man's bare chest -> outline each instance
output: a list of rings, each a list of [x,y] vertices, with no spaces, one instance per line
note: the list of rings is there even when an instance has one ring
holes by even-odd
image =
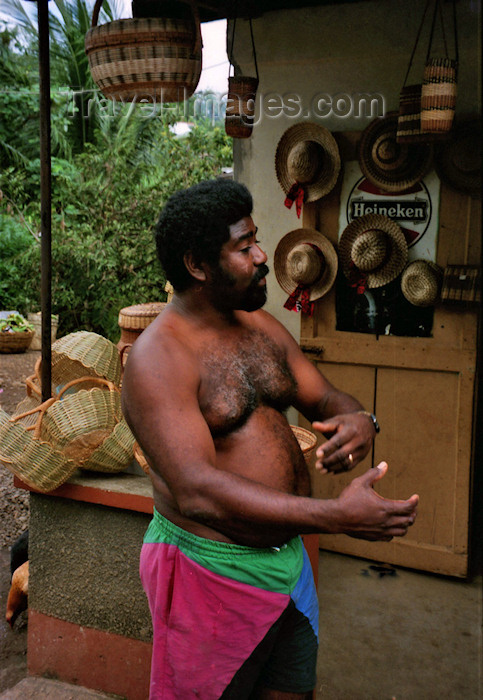
[[[283,351],[262,332],[254,330],[246,330],[239,334],[204,345],[200,348],[201,376],[199,395],[200,406],[211,431],[214,436],[227,434],[242,426],[259,405],[270,406],[282,412],[292,404],[296,393],[296,383],[286,361]]]

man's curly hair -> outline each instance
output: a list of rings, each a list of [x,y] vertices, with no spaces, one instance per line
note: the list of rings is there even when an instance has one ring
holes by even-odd
[[[204,181],[185,190],[179,191],[170,197],[162,210],[155,228],[155,238],[157,254],[166,276],[176,291],[183,292],[195,282],[184,264],[184,256],[187,251],[191,251],[197,263],[205,262],[213,266],[217,266],[222,245],[230,239],[229,226],[243,218],[251,215],[253,207],[252,196],[245,186],[232,180],[220,178],[215,180]]]

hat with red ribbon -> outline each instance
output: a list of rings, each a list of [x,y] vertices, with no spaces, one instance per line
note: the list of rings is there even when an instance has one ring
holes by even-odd
[[[274,270],[279,285],[290,295],[283,306],[290,310],[299,311],[312,316],[314,306],[313,302],[327,293],[335,282],[338,266],[337,254],[331,242],[322,234],[314,229],[306,228],[300,228],[286,234],[280,241],[275,251],[274,258]]]
[[[285,204],[290,209],[295,201],[297,216],[300,217],[303,202],[316,201],[330,192],[336,184],[341,165],[340,156],[337,144],[333,136],[325,127],[309,122],[303,122],[294,125],[285,131],[278,144],[275,156],[275,166],[276,174],[280,184],[286,195]]]
[[[402,271],[407,261],[408,255],[408,245],[401,229],[394,221],[384,215],[369,214],[355,219],[346,227],[340,238],[338,250],[342,270],[352,286],[361,294],[367,289],[377,288],[386,285],[397,277]]]

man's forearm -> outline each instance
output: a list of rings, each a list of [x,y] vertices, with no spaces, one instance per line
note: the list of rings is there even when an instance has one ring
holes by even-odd
[[[356,412],[365,408],[352,396],[344,392],[335,389],[327,393],[315,408],[311,415],[306,417],[312,421],[324,421],[336,415],[341,415]]]

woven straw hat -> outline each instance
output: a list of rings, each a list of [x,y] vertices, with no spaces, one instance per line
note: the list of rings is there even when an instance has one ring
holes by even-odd
[[[313,301],[321,297],[329,291],[335,280],[338,267],[338,261],[336,252],[332,244],[322,233],[310,228],[300,228],[286,234],[277,245],[274,256],[274,269],[277,280],[280,285],[288,294],[292,294],[300,284],[310,289],[309,301]]]
[[[380,189],[389,192],[399,192],[408,189],[420,181],[428,173],[432,160],[432,145],[425,143],[398,143],[396,139],[397,135],[398,115],[395,111],[385,117],[373,120],[364,131],[359,142],[358,153],[360,167],[366,178],[374,185]]]
[[[477,120],[472,120],[454,127],[449,139],[438,145],[435,158],[436,171],[441,180],[457,190],[474,197],[479,197],[481,193],[481,148],[482,144],[481,123]]]
[[[309,122],[302,122],[294,125],[286,130],[278,143],[275,156],[275,163],[276,175],[283,190],[287,194],[296,182],[303,187],[305,194],[304,201],[309,202],[317,200],[330,192],[336,184],[341,165],[340,156],[337,144],[333,136],[325,127]]]
[[[418,259],[408,264],[404,270],[401,277],[401,289],[404,296],[412,305],[423,307],[434,305],[439,298],[442,283],[443,273],[442,269],[434,263],[426,260]]]
[[[382,215],[369,214],[355,219],[348,225],[342,234],[339,243],[339,258],[345,276],[350,279],[357,277],[362,278],[368,288],[375,288],[383,286],[395,279],[403,269],[406,263],[408,254],[408,246],[402,230],[394,221]]]

